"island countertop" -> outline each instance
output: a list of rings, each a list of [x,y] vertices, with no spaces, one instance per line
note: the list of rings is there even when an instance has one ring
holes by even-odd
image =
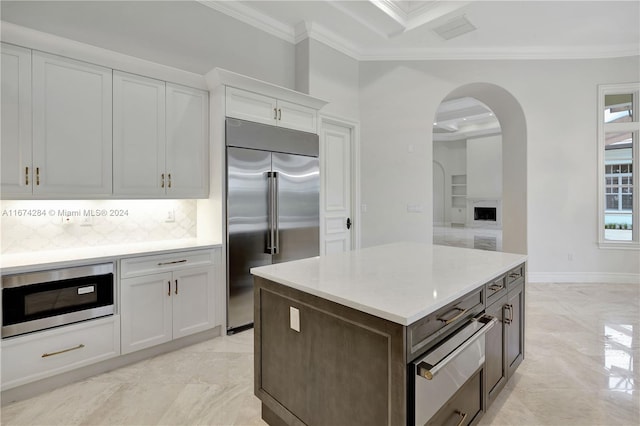
[[[259,267],[250,269],[252,274],[396,323],[407,326],[526,261],[526,255],[417,243],[394,243],[369,248]]]

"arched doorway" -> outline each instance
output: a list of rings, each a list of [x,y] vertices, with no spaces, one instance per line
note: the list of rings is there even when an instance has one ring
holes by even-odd
[[[500,123],[502,139],[502,198],[501,202],[502,222],[502,243],[503,251],[526,254],[527,250],[527,139],[526,122],[522,108],[513,95],[503,88],[489,83],[472,83],[458,88],[448,94],[442,101],[446,101],[468,97],[476,99],[492,110]]]

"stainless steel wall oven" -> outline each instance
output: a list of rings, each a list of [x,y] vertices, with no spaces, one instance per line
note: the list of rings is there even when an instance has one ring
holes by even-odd
[[[110,315],[114,314],[114,292],[115,284],[113,263],[100,264],[3,276],[2,281],[2,338],[9,337],[94,318]]]

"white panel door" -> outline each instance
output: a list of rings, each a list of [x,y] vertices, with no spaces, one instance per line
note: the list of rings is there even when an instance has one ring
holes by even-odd
[[[317,133],[317,110],[297,104],[284,101],[278,99],[277,106],[278,126],[284,127],[312,133]]]
[[[132,352],[172,340],[172,304],[174,297],[174,290],[171,272],[149,275],[121,280],[121,296],[120,300],[122,352],[124,354]]]
[[[225,116],[255,122],[277,126],[277,109],[276,100],[273,98],[231,87],[226,87],[226,109]]]
[[[208,100],[208,92],[173,84],[166,83],[166,121],[167,125],[166,176],[166,190],[167,196],[178,198],[208,198],[209,170]]]
[[[31,126],[31,50],[6,44],[1,44],[1,176],[1,189],[2,195],[31,194],[33,180]]]
[[[33,192],[50,196],[104,196],[112,194],[112,71],[106,68],[53,55],[34,51],[32,56],[33,68],[33,163],[36,173]]]
[[[113,182],[115,195],[146,197],[164,195],[166,183],[163,185],[165,170],[165,82],[125,73],[114,70],[113,79]]]
[[[323,122],[320,132],[321,150],[321,156],[323,167],[321,174],[323,181],[322,211],[323,215],[323,242],[321,249],[324,254],[351,250],[351,231],[348,227],[348,221],[352,222],[351,207],[351,168],[352,134],[351,128]]]
[[[214,267],[201,267],[199,268],[191,268],[173,272],[174,295],[173,300],[173,339],[178,338],[211,328],[214,324]]]

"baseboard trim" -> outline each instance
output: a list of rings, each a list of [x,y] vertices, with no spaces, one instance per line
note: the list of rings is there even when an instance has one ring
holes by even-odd
[[[605,283],[636,284],[640,285],[640,274],[619,273],[573,272],[532,272],[528,271],[527,277],[529,282],[536,283]]]

